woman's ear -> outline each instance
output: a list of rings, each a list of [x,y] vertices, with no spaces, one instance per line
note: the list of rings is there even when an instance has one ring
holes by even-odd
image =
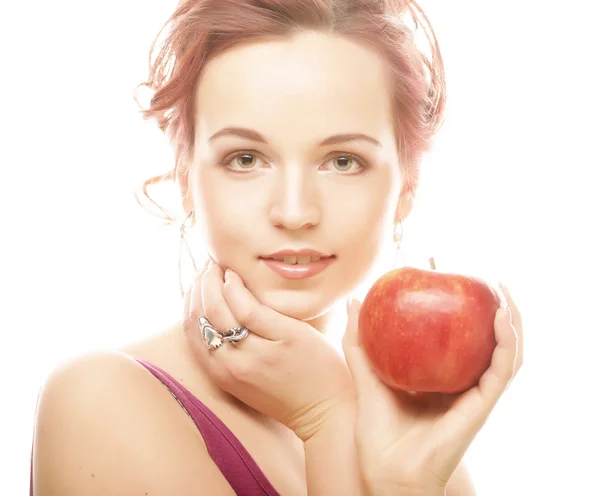
[[[176,180],[179,187],[182,201],[182,206],[185,213],[187,215],[191,212],[193,208],[193,204],[191,191],[189,187],[189,174],[190,168],[185,165],[186,164],[177,164],[175,171]]]
[[[405,220],[409,215],[413,209],[414,201],[414,193],[408,190],[404,190],[401,194],[397,205],[395,218],[395,222],[398,223]]]

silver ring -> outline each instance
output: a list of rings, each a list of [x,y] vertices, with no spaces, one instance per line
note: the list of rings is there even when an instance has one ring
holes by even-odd
[[[242,326],[235,326],[237,327],[232,327],[228,329],[222,334],[223,338],[222,339],[231,343],[234,344],[244,339],[249,335],[249,331],[246,327]]]
[[[206,317],[200,316],[198,320],[201,333],[204,342],[209,350],[209,351],[213,351],[221,347],[223,343],[223,335],[217,331]]]

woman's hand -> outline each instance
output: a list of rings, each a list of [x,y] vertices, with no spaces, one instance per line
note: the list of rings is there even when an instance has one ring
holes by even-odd
[[[184,314],[184,328],[190,345],[203,367],[218,386],[255,410],[278,421],[294,431],[305,442],[327,422],[334,419],[337,411],[345,409],[355,401],[352,379],[344,359],[317,330],[306,323],[281,314],[262,304],[250,293],[239,276],[230,270],[224,274],[223,269],[213,262],[199,272],[186,299]],[[199,316],[204,316],[221,333],[229,328],[242,325],[250,330],[249,336],[236,344],[226,342],[218,349],[209,351],[202,338],[198,322]]]
[[[356,300],[349,307],[349,324],[344,340],[344,352],[354,380],[358,403],[356,437],[359,462],[365,483],[373,494],[443,494],[448,482],[474,438],[484,424],[497,402],[522,365],[522,326],[520,314],[506,288],[501,287],[509,307],[497,310],[494,327],[497,344],[490,367],[481,378],[478,385],[460,395],[447,395],[437,394],[413,395],[392,391],[376,377],[359,343],[358,334],[358,317],[360,305]]]

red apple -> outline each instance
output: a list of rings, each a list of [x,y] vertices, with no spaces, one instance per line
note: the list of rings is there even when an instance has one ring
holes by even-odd
[[[462,275],[406,267],[385,273],[370,289],[362,305],[359,317],[359,330],[360,342],[368,357],[377,376],[391,389],[415,392],[461,393],[474,386],[489,367],[495,346],[494,320],[501,301],[497,292],[482,280]]]

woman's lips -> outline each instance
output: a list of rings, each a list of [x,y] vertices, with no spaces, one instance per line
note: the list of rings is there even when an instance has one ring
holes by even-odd
[[[286,256],[284,261],[272,258],[260,258],[269,268],[282,277],[295,280],[306,279],[315,276],[323,271],[333,263],[336,258],[333,256],[326,257],[315,260],[313,256],[310,261],[306,263],[306,259],[301,256],[290,258],[300,259],[300,263],[290,263],[291,259]]]

